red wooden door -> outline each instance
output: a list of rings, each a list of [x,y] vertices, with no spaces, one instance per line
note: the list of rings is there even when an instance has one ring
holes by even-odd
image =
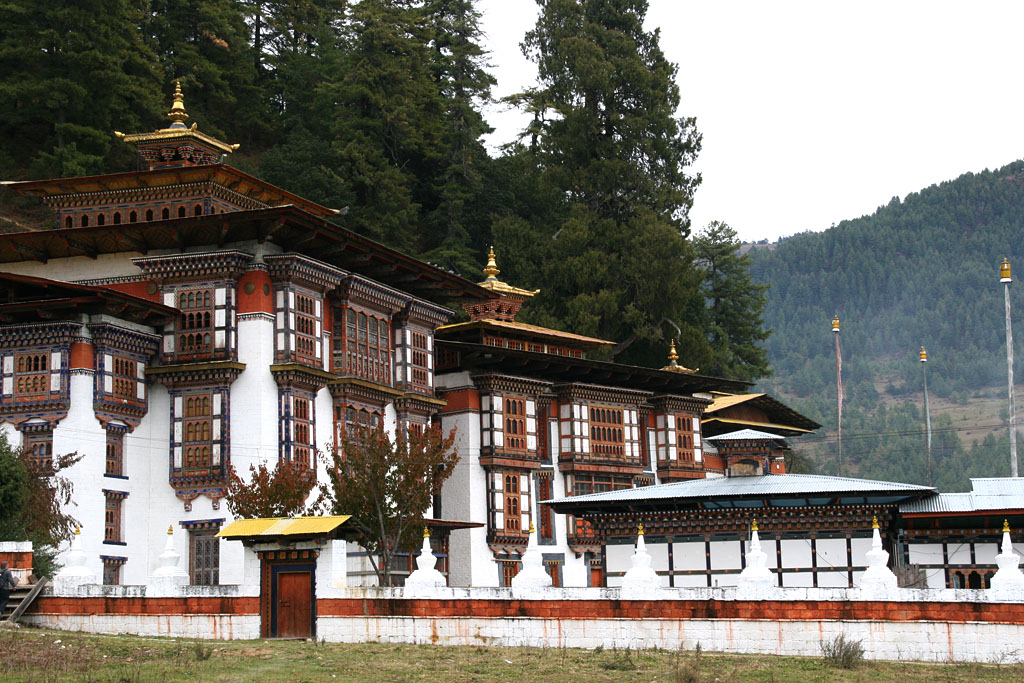
[[[283,572],[277,574],[278,586],[277,633],[278,637],[312,637],[311,622],[311,572],[307,571]]]

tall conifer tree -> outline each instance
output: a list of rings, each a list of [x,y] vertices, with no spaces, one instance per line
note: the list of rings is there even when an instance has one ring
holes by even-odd
[[[749,272],[750,257],[739,252],[741,244],[735,231],[725,223],[714,221],[695,237],[694,244],[699,266],[703,272],[702,290],[706,305],[706,333],[711,346],[711,357],[702,367],[703,371],[713,375],[748,380],[754,380],[770,374],[766,351],[760,344],[768,338],[770,331],[764,328],[763,315],[768,287],[753,280]]]
[[[549,181],[561,189],[572,204],[569,217],[554,228],[541,295],[539,318],[558,320],[572,330],[620,342],[614,353],[617,360],[652,365],[664,361],[669,336],[679,338],[683,361],[708,354],[699,326],[698,276],[686,236],[690,228],[687,215],[699,177],[685,173],[701,147],[694,119],[676,117],[679,100],[675,66],[666,60],[659,47],[659,34],[642,29],[647,9],[646,0],[539,0],[542,15],[523,43],[524,53],[537,63],[540,84],[519,99],[537,113],[530,135],[537,135],[536,153]]]
[[[0,4],[0,168],[5,168],[5,175],[58,176],[84,175],[129,166],[135,158],[122,144],[114,145],[113,129],[139,130],[158,121],[162,97],[155,56],[143,39],[139,28],[145,18],[142,0],[90,0],[82,2],[59,2],[55,0],[12,0]]]

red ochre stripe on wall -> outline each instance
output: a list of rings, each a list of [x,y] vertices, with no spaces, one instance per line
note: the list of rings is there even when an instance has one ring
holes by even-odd
[[[619,619],[667,619],[805,621],[829,620],[906,622],[925,621],[961,623],[978,622],[1024,624],[1024,604],[906,602],[770,601],[710,601],[666,600],[662,601],[566,600],[484,600],[356,599],[339,598],[317,600],[318,617],[419,617],[530,618],[576,620]],[[151,615],[206,614],[250,615],[259,613],[258,597],[216,598],[67,598],[41,596],[28,611],[37,614],[96,614]]]
[[[120,598],[90,597],[84,598],[45,596],[40,596],[26,612],[33,614],[88,615],[99,614],[130,615],[168,615],[191,614],[224,615],[253,615],[259,613],[259,597],[189,598]]]

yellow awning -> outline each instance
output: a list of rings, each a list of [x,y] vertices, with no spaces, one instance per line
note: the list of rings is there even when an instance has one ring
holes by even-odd
[[[726,418],[714,416],[701,421],[705,424],[716,422],[731,424],[741,425],[764,430],[776,429],[802,433],[811,433],[813,430],[798,427],[790,425],[739,419]]]
[[[314,536],[326,534],[332,532],[352,517],[348,515],[335,516],[304,517],[288,518],[264,518],[236,520],[220,531],[217,536],[222,538],[233,539],[263,537],[298,536]]]

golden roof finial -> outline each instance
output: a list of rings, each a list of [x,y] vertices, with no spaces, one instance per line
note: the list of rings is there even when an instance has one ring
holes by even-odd
[[[876,530],[880,528],[879,525],[877,516],[873,516],[872,528]]]
[[[184,121],[189,118],[184,106],[183,100],[183,96],[180,85],[180,81],[176,81],[175,90],[173,97],[173,101],[170,112],[168,112],[167,117],[171,122],[171,127],[185,127]]]
[[[642,523],[642,522],[638,524],[638,527],[637,532],[638,536],[643,536],[644,534],[644,527]]]
[[[169,525],[167,533],[169,535],[173,535],[173,524]]]
[[[675,339],[672,337],[670,345],[670,351],[668,356],[669,364],[660,369],[669,371],[692,374],[699,370],[692,370],[678,364],[678,355],[675,344]]]
[[[487,266],[482,270],[488,280],[494,280],[500,272],[496,264],[494,249],[492,245],[489,250]]]
[[[428,538],[430,537],[430,533],[429,528],[425,525],[423,532],[423,536],[424,538]]]
[[[756,518],[755,518],[753,519],[752,520],[751,529],[754,533],[755,532],[759,531],[758,524]]]
[[[1004,532],[1010,532],[1010,528],[1008,523],[1008,519],[1004,519],[1004,522],[1002,530]]]

